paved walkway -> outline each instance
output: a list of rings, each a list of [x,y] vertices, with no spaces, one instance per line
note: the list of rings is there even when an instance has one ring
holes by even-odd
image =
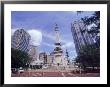
[[[65,70],[53,70],[55,71],[49,70],[29,70],[27,71],[22,72],[24,73],[16,74],[12,74],[12,77],[98,77],[101,75],[98,73],[93,73],[79,74],[74,74],[69,71]]]

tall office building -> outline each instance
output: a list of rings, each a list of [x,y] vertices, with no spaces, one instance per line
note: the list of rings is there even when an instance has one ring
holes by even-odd
[[[43,62],[39,60],[39,53],[38,46],[31,45],[30,44],[28,53],[30,58],[31,58],[31,62],[30,65],[37,65],[42,63]]]
[[[15,34],[11,37],[11,48],[18,49],[22,51],[28,52],[29,50],[29,44],[31,36],[23,29],[19,29],[21,30],[17,30],[13,33]]]
[[[52,57],[49,53],[43,52],[39,54],[39,60],[44,62],[43,63],[43,64],[50,65],[52,64]]]
[[[36,61],[40,58],[39,57],[38,47],[33,45],[30,45],[29,48],[29,52],[28,53],[29,55],[32,59],[32,61]]]
[[[76,49],[77,54],[79,54],[81,47],[88,44],[92,44],[95,42],[93,40],[86,30],[87,28],[83,22],[84,21],[74,21],[71,25],[71,30],[73,37]]]

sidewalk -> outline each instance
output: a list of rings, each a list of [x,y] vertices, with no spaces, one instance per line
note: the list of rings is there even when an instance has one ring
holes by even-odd
[[[30,70],[28,71],[23,72],[25,73],[16,74],[12,74],[12,77],[99,77],[100,75],[100,73],[93,73],[79,74],[74,74],[69,71],[65,70],[59,71],[61,70],[57,70],[51,71],[53,70],[49,71],[51,70]]]

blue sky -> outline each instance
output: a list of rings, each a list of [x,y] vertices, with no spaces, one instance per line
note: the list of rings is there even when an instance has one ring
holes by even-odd
[[[39,51],[42,52],[49,52],[49,53],[53,51],[54,47],[55,39],[54,41],[55,37],[54,34],[55,36],[54,27],[55,23],[57,23],[59,28],[60,34],[60,38],[62,46],[63,51],[65,52],[66,48],[68,51],[71,59],[76,57],[77,54],[76,53],[75,47],[71,31],[71,23],[75,21],[75,20],[79,20],[83,17],[88,16],[90,16],[94,13],[92,12],[83,12],[82,14],[78,14],[77,16],[77,13],[73,11],[12,11],[11,14],[11,26],[12,30],[14,30],[22,28],[26,30],[27,31],[35,30],[38,32],[35,32],[31,33],[32,39],[34,39],[35,44],[36,43],[40,43],[35,45],[39,45]]]

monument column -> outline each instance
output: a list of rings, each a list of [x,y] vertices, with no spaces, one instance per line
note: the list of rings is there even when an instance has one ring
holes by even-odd
[[[62,49],[61,48],[60,35],[59,30],[57,29],[59,29],[57,24],[56,23],[54,28],[55,34],[55,47],[53,52],[54,54],[55,59],[53,60],[55,60],[55,64],[58,66],[62,65],[63,53]]]

